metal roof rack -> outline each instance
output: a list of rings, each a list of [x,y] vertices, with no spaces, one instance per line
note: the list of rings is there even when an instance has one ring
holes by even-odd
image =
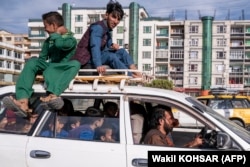
[[[239,91],[238,90],[223,88],[212,88],[210,91],[211,94],[214,95],[235,95],[239,94]]]
[[[106,70],[105,74],[98,74],[96,69],[80,69],[78,73],[75,77],[70,83],[68,89],[73,89],[74,82],[75,83],[92,83],[93,87],[93,91],[97,89],[99,84],[120,84],[119,88],[122,90],[124,89],[125,85],[136,85],[145,83],[149,82],[154,78],[152,77],[147,75],[138,70],[122,69],[106,69]],[[129,72],[138,72],[142,74],[142,78],[132,78],[134,77],[128,75]],[[42,76],[40,75],[36,77],[37,82],[38,81],[44,81]]]

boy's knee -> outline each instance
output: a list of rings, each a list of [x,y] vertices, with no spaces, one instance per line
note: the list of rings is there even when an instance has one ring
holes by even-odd
[[[30,59],[26,61],[25,66],[32,67],[36,67],[37,65],[38,58],[34,57],[35,58],[30,58]]]

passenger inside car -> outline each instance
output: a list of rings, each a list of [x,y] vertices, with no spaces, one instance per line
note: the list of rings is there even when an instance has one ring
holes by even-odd
[[[133,139],[134,143],[137,144],[141,143],[141,141],[143,137],[145,131],[147,131],[147,124],[146,111],[143,105],[136,103],[132,101],[131,103],[130,101],[130,114],[132,131]]]
[[[119,109],[118,104],[112,101],[109,101],[104,104],[104,118],[105,116],[104,126],[111,126],[113,130],[113,140],[114,138],[117,142],[118,141],[120,140],[119,129]]]
[[[5,126],[6,126],[8,122],[7,118],[5,114],[2,114],[0,118],[0,130],[5,130]]]
[[[68,125],[67,129],[70,131],[80,126],[81,124],[81,119],[83,118],[76,116],[73,116],[69,117],[69,120],[67,124]]]
[[[101,126],[103,127],[98,128],[96,134],[96,139],[99,140],[100,140],[104,142],[115,142],[115,140],[113,138],[113,131],[112,127],[105,126]]]
[[[144,140],[144,144],[147,144],[161,146],[168,146],[172,147],[174,146],[174,142],[172,141],[168,135],[168,133],[172,131],[174,119],[173,119],[171,111],[161,108],[157,108],[152,114],[151,120],[150,121],[151,129],[146,135]],[[200,137],[202,136],[197,135],[194,140],[183,145],[186,147],[197,147],[203,144],[203,139]]]
[[[51,119],[49,125],[47,126],[49,126],[47,130],[41,132],[40,136],[45,137],[53,137],[55,136],[57,138],[64,138],[68,137],[68,133],[67,131],[63,129],[65,124],[66,124],[67,120],[67,118],[65,117],[60,117],[60,116],[56,118],[56,123],[54,123],[54,119]]]
[[[86,117],[84,117],[83,125],[80,126],[71,130],[69,133],[69,137],[75,139],[90,140],[94,140],[95,132],[96,128],[98,128],[102,126],[104,121],[103,114],[103,112],[99,109],[93,107],[89,107],[86,111]]]
[[[30,113],[27,118],[26,122],[22,129],[22,132],[27,133],[28,133],[31,128],[35,122],[38,117],[38,114],[36,113]]]

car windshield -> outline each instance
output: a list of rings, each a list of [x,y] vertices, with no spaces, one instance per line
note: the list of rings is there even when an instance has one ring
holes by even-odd
[[[229,129],[246,141],[246,142],[250,144],[250,132],[243,128],[237,125],[233,122],[229,120],[217,113],[212,109],[203,104],[196,99],[192,97],[193,98],[187,98],[188,101],[192,103],[195,107],[202,111],[204,111],[216,119],[223,124]]]

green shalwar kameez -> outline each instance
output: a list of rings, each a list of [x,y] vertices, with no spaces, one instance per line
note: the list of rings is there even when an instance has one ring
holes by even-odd
[[[42,72],[44,77],[47,88],[47,92],[49,92],[58,96],[67,88],[72,79],[72,76],[76,75],[79,69],[80,64],[76,61],[69,63],[68,62],[73,55],[74,55],[77,43],[77,40],[74,38],[72,33],[68,33],[61,35],[56,33],[52,33],[45,41],[43,45],[42,49],[38,58],[32,58],[27,61],[17,81],[16,86],[16,98],[17,100],[30,98],[33,92],[32,87],[35,79],[38,72]]]

